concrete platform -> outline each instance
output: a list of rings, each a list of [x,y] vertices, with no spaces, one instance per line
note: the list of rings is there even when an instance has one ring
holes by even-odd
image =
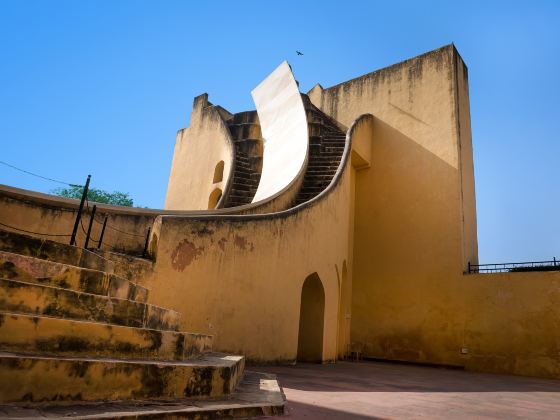
[[[556,380],[504,375],[488,374],[419,366],[378,362],[364,362],[358,363],[340,362],[332,365],[299,364],[295,366],[271,367],[259,367],[264,371],[276,374],[287,399],[287,412],[290,419],[352,419],[398,418],[495,419],[560,419],[560,380]]]
[[[117,418],[122,420],[127,419],[191,419],[244,418],[258,416],[282,415],[284,411],[284,398],[274,375],[256,372],[246,371],[236,390],[228,398],[199,400],[193,399],[188,399],[168,401],[135,401],[106,403],[59,405],[38,404],[26,407],[19,405],[0,405],[0,419],[16,419],[20,420],[41,418],[88,419]]]

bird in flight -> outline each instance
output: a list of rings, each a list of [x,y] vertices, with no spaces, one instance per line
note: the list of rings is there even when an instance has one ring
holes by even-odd
[[[303,56],[304,54],[301,52],[296,50],[297,55],[299,56]]]

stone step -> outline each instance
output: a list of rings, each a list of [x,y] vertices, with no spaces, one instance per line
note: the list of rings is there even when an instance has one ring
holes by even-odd
[[[224,398],[216,399],[179,399],[168,401],[120,401],[100,403],[75,402],[62,405],[50,404],[12,404],[0,406],[0,419],[34,419],[40,417],[52,418],[87,419],[113,419],[126,420],[145,419],[176,420],[180,419],[189,420],[232,418],[245,418],[267,416],[283,415],[285,410],[285,400],[275,375],[251,371],[246,371],[234,392]]]
[[[334,164],[338,165],[341,159],[337,156],[332,156],[321,154],[315,154],[317,155],[312,155],[309,160],[309,163],[323,163]]]
[[[177,312],[148,304],[129,300],[80,292],[49,286],[23,282],[14,280],[0,279],[0,311],[22,314],[48,316],[99,322],[135,327],[178,331],[180,324],[180,316]]]
[[[314,156],[326,157],[334,160],[337,164],[339,163],[342,156],[342,153],[341,153],[334,151],[324,151],[324,150],[319,153],[318,153]]]
[[[311,173],[309,172],[306,173],[306,178],[309,177],[320,180],[323,180],[332,179],[336,172],[334,170],[329,172],[325,171],[316,171]]]
[[[35,402],[90,401],[144,399],[162,399],[192,397],[219,397],[230,394],[235,388],[241,377],[244,366],[244,358],[240,356],[227,356],[222,354],[210,353],[198,359],[179,361],[125,360],[102,358],[32,356],[13,353],[0,353],[0,403]]]
[[[325,189],[330,183],[330,180],[326,181],[317,181],[311,180],[307,181],[306,179],[306,182],[301,186],[303,187],[299,190],[302,191],[306,190],[313,191],[321,191]]]
[[[314,185],[318,184],[323,185],[328,185],[331,181],[333,177],[333,175],[309,175],[309,174],[305,176],[304,185]]]
[[[242,162],[245,163],[249,163],[249,155],[241,150],[236,150],[236,163]]]
[[[185,360],[212,351],[212,336],[206,335],[172,331],[129,327],[111,324],[50,317],[0,312],[0,351],[29,354],[125,358],[140,358],[154,360]]]
[[[315,179],[309,178],[307,179],[306,179],[301,189],[312,188],[319,188],[323,189],[327,187],[330,183],[332,179],[326,179],[328,180],[320,179]]]
[[[245,161],[237,157],[235,163],[235,169],[237,170],[242,169],[240,170],[251,171],[251,165],[249,161]]]
[[[112,262],[94,253],[84,249],[69,245],[53,241],[13,232],[0,229],[0,250],[47,260],[80,267],[93,269],[113,274],[114,266]]]
[[[138,282],[152,272],[153,268],[153,261],[143,258],[106,250],[95,249],[91,251],[107,260],[110,260],[113,264],[114,274],[133,282]]]
[[[101,271],[72,266],[17,254],[0,251],[0,278],[47,285],[82,292],[138,301],[146,303],[149,291],[145,288],[113,274],[107,274]]]
[[[245,112],[235,113],[232,122],[232,124],[237,124],[254,123],[258,124],[259,122],[258,115],[256,111],[243,111]]]
[[[246,197],[242,196],[230,196],[229,199],[228,204],[229,202],[229,207],[245,205],[251,202],[251,198]]]
[[[234,141],[236,141],[247,138],[258,138],[262,137],[261,126],[257,123],[244,123],[238,124],[234,123],[229,125],[230,132]]]
[[[331,157],[337,160],[337,162],[340,161],[341,158],[343,154],[342,149],[341,151],[325,150],[323,151],[322,151],[320,155],[326,157]]]
[[[236,184],[245,185],[256,188],[258,186],[257,185],[253,179],[252,177],[246,178],[241,178],[237,177],[237,179],[234,175],[232,182],[232,183]]]
[[[252,175],[249,171],[235,170],[234,176],[233,178],[236,183],[238,179],[242,179],[251,180],[253,179]]]
[[[251,202],[254,195],[242,195],[238,194],[240,195],[231,195],[230,198],[229,202],[231,203],[235,203],[239,205],[247,204]]]
[[[250,192],[255,193],[257,189],[255,186],[248,184],[238,183],[234,182],[232,185],[232,189],[234,190]]]
[[[322,142],[324,143],[335,144],[345,145],[346,140],[346,136],[344,135],[337,136],[333,135],[329,135],[322,138]]]
[[[308,166],[308,171],[305,172],[317,173],[324,172],[328,173],[332,172],[334,173],[338,169],[338,165],[328,165],[320,164],[316,165]]]

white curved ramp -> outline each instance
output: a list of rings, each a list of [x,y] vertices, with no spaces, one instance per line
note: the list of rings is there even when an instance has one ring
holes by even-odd
[[[288,62],[285,61],[251,92],[254,100],[259,118],[264,143],[263,164],[260,182],[252,202],[257,202],[272,196],[288,186],[301,170],[305,162],[308,144],[308,131],[306,114],[302,98]]]

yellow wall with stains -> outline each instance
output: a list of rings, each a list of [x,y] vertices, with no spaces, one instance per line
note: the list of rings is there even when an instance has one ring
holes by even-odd
[[[361,349],[366,357],[464,366],[468,369],[553,377],[560,377],[560,272],[464,275],[468,262],[477,263],[476,217],[467,74],[466,68],[453,46],[449,46],[327,89],[317,86],[308,93],[313,103],[344,125],[351,126],[352,150],[335,185],[313,201],[291,210],[268,214],[251,214],[258,206],[207,212],[183,212],[174,216],[162,211],[146,211],[147,224],[154,222],[149,252],[155,257],[154,271],[142,280],[151,289],[150,302],[182,312],[185,330],[213,334],[216,350],[245,354],[252,361],[294,361],[297,351],[301,290],[304,280],[316,271],[325,289],[323,360],[334,360],[352,348]],[[19,205],[2,193],[2,214],[26,226],[39,227],[43,219],[53,229],[70,224],[51,200],[46,208],[38,197],[21,198]],[[198,172],[185,171],[182,176],[196,179]],[[60,199],[61,208],[69,204]],[[139,213],[127,217],[145,217]]]
[[[222,194],[218,194],[219,198],[227,188],[234,156],[234,146],[229,129],[218,109],[208,102],[208,95],[204,94],[195,98],[189,127],[178,131],[176,141],[164,209],[169,210],[209,210],[209,202],[211,195],[219,190]],[[224,163],[222,180],[214,182],[215,168],[220,162]]]

